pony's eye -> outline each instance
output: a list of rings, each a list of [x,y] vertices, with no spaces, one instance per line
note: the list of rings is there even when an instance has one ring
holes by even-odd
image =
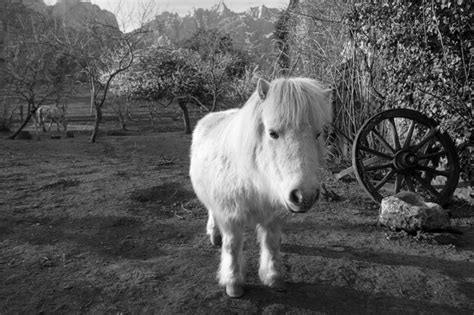
[[[280,138],[279,137],[279,134],[275,131],[274,130],[270,130],[269,134],[271,138],[276,139]]]
[[[316,139],[318,139],[320,137],[321,133],[322,132],[320,132],[316,134]]]

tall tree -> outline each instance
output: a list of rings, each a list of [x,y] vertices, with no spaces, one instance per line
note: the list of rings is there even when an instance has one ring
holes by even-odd
[[[217,108],[217,103],[219,99],[229,87],[226,85],[235,77],[242,76],[245,71],[248,62],[244,53],[234,48],[233,41],[229,34],[222,33],[221,31],[214,29],[209,30],[199,29],[191,37],[182,43],[182,47],[190,49],[196,52],[201,56],[202,61],[202,71],[206,78],[207,91],[209,92],[211,101],[211,112]]]
[[[117,83],[126,88],[129,94],[132,98],[150,101],[160,101],[164,99],[175,101],[182,111],[185,128],[185,133],[191,133],[192,129],[188,109],[188,105],[193,103],[208,109],[202,104],[201,100],[206,97],[206,93],[205,78],[201,70],[201,60],[199,54],[187,49],[175,49],[153,46],[146,49],[142,50],[137,57],[137,61],[131,70],[124,74]]]

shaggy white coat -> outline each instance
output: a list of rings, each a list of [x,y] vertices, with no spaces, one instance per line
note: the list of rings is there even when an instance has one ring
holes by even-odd
[[[56,105],[42,105],[37,109],[36,113],[35,126],[37,130],[41,126],[43,131],[46,131],[45,125],[49,120],[49,126],[48,131],[50,131],[54,121],[57,125],[57,129],[59,132],[59,125],[61,124],[66,132],[67,126],[67,122],[65,116],[65,112],[64,108]]]
[[[219,283],[225,287],[228,295],[236,297],[243,295],[243,233],[247,226],[255,227],[261,247],[259,277],[264,284],[278,289],[284,284],[280,251],[281,231],[280,222],[286,211],[303,212],[309,209],[317,198],[320,185],[320,172],[324,159],[324,145],[321,135],[324,126],[331,121],[332,112],[328,99],[329,91],[323,89],[317,81],[305,78],[275,79],[270,83],[260,79],[254,93],[242,108],[208,114],[199,121],[193,133],[191,152],[190,177],[196,194],[208,211],[207,233],[213,245],[219,246],[222,239],[221,260],[218,275]]]

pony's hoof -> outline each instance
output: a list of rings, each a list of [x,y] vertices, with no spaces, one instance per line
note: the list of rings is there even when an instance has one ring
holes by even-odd
[[[221,247],[222,245],[222,238],[220,234],[215,234],[217,235],[212,235],[210,236],[210,240],[211,244],[215,247]]]
[[[235,298],[239,298],[244,294],[244,290],[242,285],[238,284],[230,284],[226,285],[226,294],[230,297]]]
[[[283,279],[277,279],[270,283],[269,286],[270,288],[280,292],[287,292],[286,285]]]

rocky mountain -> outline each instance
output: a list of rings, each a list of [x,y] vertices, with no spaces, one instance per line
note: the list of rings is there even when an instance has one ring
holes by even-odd
[[[278,18],[280,10],[263,6],[251,8],[244,12],[234,12],[225,5],[223,0],[210,9],[197,8],[191,13],[182,17],[175,13],[163,12],[147,25],[151,31],[148,42],[155,43],[171,43],[178,44],[188,39],[199,29],[211,30],[216,29],[225,34],[229,34],[233,41],[234,47],[246,52],[257,61],[260,65],[265,66],[272,64],[275,59],[273,36],[274,26]],[[118,29],[118,22],[113,13],[103,9],[87,0],[58,0],[56,4],[51,6],[45,5],[43,0],[0,0],[1,1],[20,2],[26,7],[42,14],[52,16],[66,25],[78,29],[98,20],[100,24],[109,26]]]
[[[90,0],[59,0],[55,5],[49,6],[45,4],[43,0],[0,0],[0,68],[4,60],[4,49],[9,32],[13,34],[26,26],[19,21],[28,16],[32,12],[48,18],[45,20],[53,19],[60,22],[69,27],[77,29],[81,29],[94,22],[99,22],[98,25],[102,25],[104,29],[108,32],[119,29],[118,23],[114,14],[91,3]]]
[[[98,5],[93,4],[88,0],[59,0],[55,5],[50,8],[54,16],[61,19],[68,26],[75,28],[79,28],[92,22],[99,22],[99,24],[113,27],[115,29],[120,29],[116,18],[114,14],[106,10],[101,9]]]
[[[181,17],[177,14],[166,12],[156,16],[149,26],[152,31],[152,37],[155,41],[160,42],[164,40],[177,44],[189,38],[199,29],[216,29],[222,32],[230,35],[236,48],[246,51],[251,56],[256,58],[260,64],[268,66],[274,59],[274,46],[272,37],[275,23],[278,18],[280,10],[263,6],[251,8],[244,12],[237,13],[230,10],[222,0],[221,2],[210,9],[205,9],[199,8],[187,16]]]
[[[111,26],[118,29],[119,28],[117,20],[114,14],[106,10],[101,9],[98,5],[92,4],[90,0],[58,0],[57,3],[51,6],[46,5],[43,0],[0,0],[22,5],[27,9],[32,10],[46,16],[51,16],[62,21],[66,25],[75,28],[80,28],[94,21],[99,21],[103,25]]]

